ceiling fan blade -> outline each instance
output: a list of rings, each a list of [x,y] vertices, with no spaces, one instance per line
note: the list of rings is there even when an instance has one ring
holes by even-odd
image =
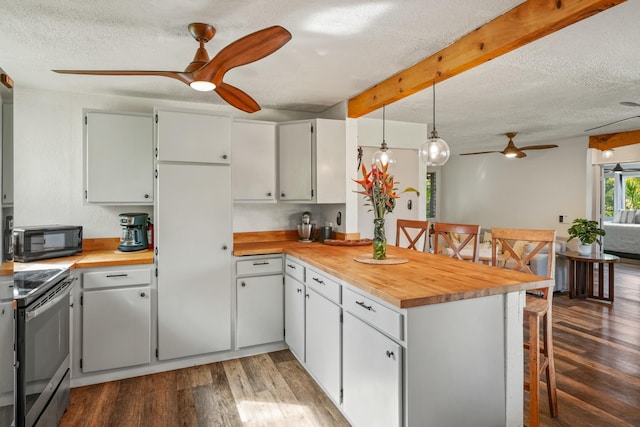
[[[231,105],[239,109],[248,113],[253,113],[260,110],[261,108],[254,99],[243,91],[229,84],[221,82],[220,84],[216,86],[215,90],[221,98]]]
[[[619,120],[615,121],[599,126],[588,129],[583,132],[588,132],[594,130],[604,127],[608,126],[624,121],[635,118],[640,118],[640,115],[636,115],[638,116],[634,116]]]
[[[51,70],[57,73],[66,74],[98,75],[115,76],[160,76],[173,78],[179,80],[187,85],[194,81],[193,75],[192,73],[177,71],[147,71],[125,70]]]
[[[477,152],[465,153],[461,153],[458,155],[475,155],[479,154],[496,153],[502,153],[502,151],[485,151],[481,152]]]
[[[518,158],[523,158],[527,156],[525,152],[519,151],[516,155],[515,157]]]
[[[222,81],[224,74],[229,70],[236,67],[254,62],[267,56],[275,52],[290,40],[292,36],[290,32],[281,26],[273,26],[258,31],[243,37],[230,44],[224,48],[207,64],[193,73],[196,80],[204,80],[213,82],[217,84]]]
[[[519,150],[528,150],[545,149],[556,148],[559,146],[554,144],[549,144],[547,145],[537,145],[529,146],[519,147]]]

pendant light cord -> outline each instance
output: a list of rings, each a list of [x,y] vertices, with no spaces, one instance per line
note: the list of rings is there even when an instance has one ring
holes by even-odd
[[[433,127],[431,135],[431,138],[438,138],[438,134],[437,134],[435,117],[436,113],[435,111],[436,107],[435,88],[435,82],[434,80],[432,85],[433,99]]]
[[[386,144],[385,139],[385,106],[383,103],[383,145]]]

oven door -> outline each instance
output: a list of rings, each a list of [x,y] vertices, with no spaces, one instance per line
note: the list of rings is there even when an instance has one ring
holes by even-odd
[[[16,371],[16,425],[31,426],[35,424],[69,368],[70,330],[70,304],[69,297],[73,278],[67,278],[25,308],[19,310],[16,329],[17,339],[16,358],[17,362]]]

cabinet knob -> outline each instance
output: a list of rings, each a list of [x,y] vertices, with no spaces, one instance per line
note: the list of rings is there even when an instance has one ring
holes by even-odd
[[[286,193],[281,193],[281,197],[283,198],[286,197],[285,194]]]
[[[222,157],[222,159],[226,160],[228,157],[226,154],[224,154],[220,157]]]
[[[301,288],[297,288],[297,293],[302,293],[302,292]]]
[[[386,354],[388,358],[395,358],[395,355],[393,351],[386,351]]]
[[[272,195],[272,192],[268,192],[265,194],[269,197],[273,196]]]
[[[146,295],[146,293],[142,292],[140,293],[140,297],[144,298]]]
[[[148,199],[150,197],[149,194],[145,194],[144,197],[146,199]]]
[[[226,251],[228,248],[229,247],[225,244],[221,247],[223,248],[221,249]]]
[[[306,293],[308,294],[305,294],[305,296],[308,300],[310,298],[310,294]]]
[[[244,281],[242,282],[241,283],[241,287],[246,287],[246,283]]]

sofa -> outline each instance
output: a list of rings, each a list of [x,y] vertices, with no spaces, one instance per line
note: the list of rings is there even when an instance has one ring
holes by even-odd
[[[631,258],[640,259],[640,209],[632,209],[628,210],[618,210],[611,221],[602,223],[606,234],[603,237],[603,248],[605,252],[627,258]]]

